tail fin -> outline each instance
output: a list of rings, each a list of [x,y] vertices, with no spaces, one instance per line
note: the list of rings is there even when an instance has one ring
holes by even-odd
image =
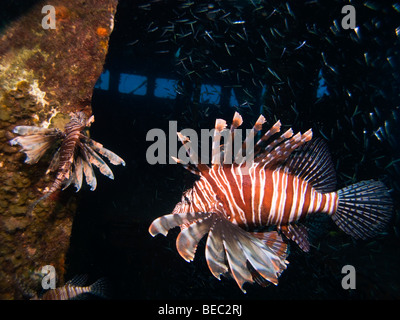
[[[169,230],[177,226],[181,226],[181,232],[177,239],[177,250],[184,259],[189,262],[193,260],[198,243],[204,235],[208,232],[205,253],[207,263],[211,272],[216,278],[220,279],[220,275],[229,272],[235,280],[243,292],[247,292],[242,288],[245,282],[255,283],[260,276],[276,285],[278,282],[278,278],[286,267],[287,247],[277,232],[271,232],[274,233],[272,239],[279,245],[269,246],[266,243],[232,223],[219,214],[215,213],[181,213],[165,215],[153,221],[148,231],[154,236],[159,233],[166,235]],[[248,263],[253,267],[248,269]]]
[[[392,200],[385,185],[379,181],[370,180],[357,183],[344,188],[338,191],[338,207],[336,213],[331,217],[334,221],[343,231],[357,239],[364,239],[375,236],[384,230],[385,226],[391,217],[393,207]]]
[[[28,207],[27,215],[31,217],[34,209],[38,204],[40,202],[46,199],[60,188],[61,183],[62,185],[62,180],[57,177],[53,183],[45,193],[38,199]]]
[[[48,198],[52,193],[53,192],[48,192],[42,196],[29,206],[26,214],[27,216],[32,217],[33,210],[34,210],[38,203]]]
[[[105,299],[109,298],[110,294],[109,293],[109,286],[108,282],[106,278],[101,278],[96,281],[96,282],[89,286],[90,290],[89,292],[94,295]]]

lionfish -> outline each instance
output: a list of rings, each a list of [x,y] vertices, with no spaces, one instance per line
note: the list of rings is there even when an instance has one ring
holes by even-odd
[[[244,283],[257,283],[264,286],[270,282],[277,285],[279,277],[288,265],[288,240],[294,241],[305,253],[310,249],[306,224],[306,217],[319,213],[329,215],[341,230],[357,239],[372,237],[383,231],[392,214],[392,201],[387,189],[382,182],[371,180],[359,182],[336,191],[336,176],[333,164],[325,142],[321,139],[312,139],[312,130],[294,135],[291,128],[275,139],[273,136],[280,131],[281,124],[279,120],[254,144],[253,160],[247,171],[243,169],[247,155],[240,163],[232,163],[227,151],[232,149],[232,140],[225,141],[223,145],[213,143],[211,167],[205,164],[193,164],[195,152],[190,152],[191,143],[189,138],[177,133],[192,162],[184,167],[200,177],[193,187],[184,192],[180,202],[176,205],[172,213],[155,219],[149,227],[150,234],[154,236],[160,233],[166,236],[170,229],[179,226],[181,230],[176,241],[178,253],[188,262],[193,261],[198,243],[206,233],[205,256],[210,271],[219,280],[221,275],[231,275],[242,291]],[[243,153],[248,138],[254,137],[262,128],[265,118],[261,115],[238,151]],[[216,119],[214,138],[226,129],[226,120]],[[242,118],[236,111],[230,130],[231,136],[242,123]],[[184,163],[179,159],[174,160],[179,163]]]
[[[107,298],[107,283],[104,277],[98,280],[91,285],[87,286],[84,286],[87,280],[86,274],[81,276],[76,276],[67,282],[64,286],[53,289],[50,289],[40,295],[37,295],[31,298],[31,300],[76,300],[84,298],[86,294],[89,294],[103,298]]]
[[[85,129],[89,127],[94,120],[94,116],[88,117],[82,112],[70,113],[70,120],[65,126],[64,131],[54,128],[46,128],[34,126],[16,126],[12,132],[20,135],[9,141],[11,145],[18,145],[22,146],[22,150],[26,155],[25,163],[31,164],[35,164],[50,148],[61,140],[61,145],[55,153],[53,157],[46,173],[56,172],[56,176],[54,181],[48,188],[41,197],[30,206],[28,210],[28,215],[30,215],[37,204],[48,197],[53,193],[61,188],[65,189],[71,184],[75,185],[77,193],[81,188],[84,175],[87,184],[91,187],[91,191],[96,190],[97,182],[92,165],[96,166],[102,174],[106,175],[109,179],[115,179],[112,171],[98,153],[108,159],[112,164],[125,166],[124,160],[114,153],[103,147],[103,145],[89,138],[86,133]]]

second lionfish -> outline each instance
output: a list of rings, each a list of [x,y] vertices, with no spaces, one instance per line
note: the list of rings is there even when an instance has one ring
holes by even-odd
[[[97,167],[101,173],[112,179],[114,178],[113,174],[111,170],[99,154],[105,157],[114,165],[125,165],[124,160],[114,153],[103,147],[103,145],[89,138],[86,134],[85,129],[89,127],[94,120],[94,116],[87,117],[84,112],[71,113],[70,121],[65,126],[64,131],[54,128],[46,128],[34,126],[18,126],[14,128],[13,132],[19,135],[10,141],[10,145],[18,145],[22,146],[22,150],[26,155],[25,163],[34,164],[53,146],[61,141],[61,145],[55,153],[46,173],[56,172],[56,176],[54,181],[39,199],[32,204],[27,213],[31,214],[35,206],[41,201],[47,198],[53,193],[61,188],[66,189],[69,185],[74,184],[78,192],[81,188],[84,175],[86,182],[90,187],[92,191],[96,189],[97,182],[92,165]]]
[[[90,295],[95,296],[99,298],[106,299],[108,294],[108,283],[105,278],[101,278],[91,285],[85,286],[87,279],[86,275],[75,276],[75,277],[67,282],[64,286],[53,289],[50,289],[39,295],[34,295],[30,300],[74,300],[87,299]]]
[[[232,150],[232,140],[228,140],[224,145],[213,144],[213,158],[211,167],[205,164],[189,164],[184,167],[201,177],[190,190],[185,191],[180,202],[176,205],[172,213],[158,218],[152,222],[149,231],[153,236],[160,233],[166,235],[170,229],[180,226],[181,230],[176,240],[177,250],[186,261],[192,261],[199,241],[208,233],[205,248],[205,255],[208,266],[212,274],[219,279],[221,274],[230,274],[242,290],[245,282],[264,284],[270,282],[277,285],[279,276],[287,267],[288,248],[286,239],[294,241],[304,251],[309,251],[308,233],[304,223],[305,219],[317,213],[327,214],[346,233],[358,239],[372,237],[383,231],[392,214],[392,200],[383,182],[371,180],[359,182],[336,191],[336,176],[331,158],[324,141],[320,139],[312,139],[312,130],[293,135],[292,128],[274,139],[274,135],[280,131],[281,124],[278,120],[254,146],[253,161],[247,172],[244,167],[244,161],[232,164],[232,159],[226,156],[228,150]],[[247,140],[253,137],[262,129],[265,118],[261,115],[242,145],[242,154]],[[230,130],[232,135],[242,123],[242,117],[236,112]],[[226,129],[226,121],[217,118],[215,128],[214,137]],[[178,133],[180,139],[192,160],[191,143],[189,139]]]

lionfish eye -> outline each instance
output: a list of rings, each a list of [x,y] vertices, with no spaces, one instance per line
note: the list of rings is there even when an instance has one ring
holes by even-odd
[[[189,198],[185,195],[184,194],[184,198],[185,202],[190,202]]]

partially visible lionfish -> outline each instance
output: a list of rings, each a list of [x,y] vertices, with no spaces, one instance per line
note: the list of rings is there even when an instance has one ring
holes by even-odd
[[[22,150],[26,155],[25,163],[32,164],[37,163],[47,150],[61,139],[61,145],[54,155],[46,173],[52,172],[56,172],[56,177],[54,181],[42,197],[33,203],[28,210],[29,216],[37,204],[62,187],[67,188],[71,183],[75,185],[77,193],[81,188],[84,174],[86,183],[91,187],[92,192],[96,188],[97,182],[92,165],[98,167],[101,173],[112,179],[114,178],[112,171],[104,161],[97,153],[107,158],[113,165],[125,165],[124,160],[114,153],[103,147],[103,145],[89,138],[85,132],[85,128],[89,128],[94,119],[93,115],[89,118],[82,112],[71,113],[71,119],[65,126],[64,132],[54,128],[45,128],[33,126],[18,126],[14,128],[13,132],[20,135],[10,141],[10,145],[18,145],[22,146]]]
[[[53,289],[48,290],[42,294],[32,297],[31,300],[74,300],[83,299],[86,294],[89,294],[103,298],[107,298],[107,290],[108,292],[107,283],[105,278],[101,278],[91,285],[85,286],[87,279],[87,275],[83,275],[79,276],[76,276],[65,284],[64,286]]]
[[[268,281],[277,285],[279,276],[287,267],[287,245],[282,236],[295,242],[304,251],[309,251],[308,231],[303,223],[305,218],[317,213],[324,213],[330,216],[343,231],[355,238],[373,237],[383,230],[392,215],[392,202],[387,189],[382,182],[370,180],[357,183],[336,191],[336,177],[333,165],[325,143],[320,139],[312,140],[312,130],[294,135],[291,128],[275,139],[269,139],[280,130],[281,124],[278,120],[255,145],[252,156],[254,160],[246,174],[244,170],[245,159],[238,164],[230,161],[227,151],[232,149],[232,140],[228,140],[224,145],[213,144],[213,158],[211,167],[205,164],[185,165],[188,170],[197,174],[200,178],[191,189],[185,191],[180,202],[176,206],[171,214],[160,217],[153,221],[149,229],[152,236],[159,234],[166,235],[170,229],[180,225],[181,231],[176,240],[178,253],[188,262],[193,260],[198,242],[208,233],[205,250],[206,261],[212,274],[219,279],[221,274],[231,275],[242,290],[245,282],[267,285]],[[247,138],[254,137],[262,128],[265,118],[260,116]],[[195,160],[190,149],[191,143],[189,139],[178,133],[179,137],[191,159]],[[220,135],[226,126],[226,121],[217,118],[214,135]],[[235,112],[231,129],[231,135],[242,123],[242,117]],[[243,152],[247,139],[239,152]],[[264,232],[263,227],[270,227]],[[176,159],[178,163],[183,161]]]

